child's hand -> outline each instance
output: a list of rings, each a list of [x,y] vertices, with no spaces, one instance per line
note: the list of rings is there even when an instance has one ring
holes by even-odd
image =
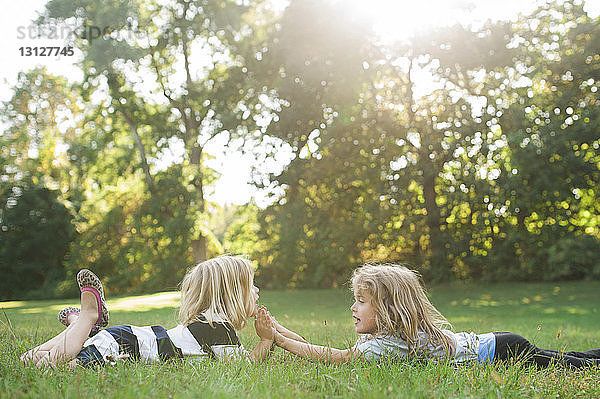
[[[254,324],[257,335],[261,338],[261,340],[273,341],[275,332],[272,320],[267,311],[262,305],[258,310],[255,319]]]
[[[279,323],[274,316],[272,316],[266,307],[262,306],[261,306],[265,311],[268,317],[271,320],[273,328],[275,328],[276,331],[281,333],[281,332],[286,329],[281,325]]]

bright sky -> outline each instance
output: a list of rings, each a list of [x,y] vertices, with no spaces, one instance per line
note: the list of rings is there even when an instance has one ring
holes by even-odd
[[[341,6],[354,8],[358,12],[373,20],[377,31],[385,38],[403,37],[432,25],[447,25],[459,20],[473,23],[488,19],[514,19],[519,12],[528,12],[534,9],[536,2],[532,0],[425,0],[416,1],[386,0],[338,0]],[[72,80],[82,79],[82,74],[73,64],[81,57],[77,49],[73,57],[29,57],[21,55],[20,47],[63,46],[63,41],[36,38],[29,29],[38,12],[42,10],[47,0],[3,1],[0,16],[0,56],[2,60],[0,64],[0,101],[8,100],[11,93],[9,89],[16,81],[18,72],[27,70],[39,65],[46,66],[51,73],[63,75]],[[221,204],[228,203],[240,204],[249,201],[255,190],[249,185],[251,157],[232,152],[223,153],[223,143],[217,140],[207,151],[217,156],[211,165],[222,174],[210,199]],[[593,17],[600,15],[600,0],[585,0],[586,10]],[[288,0],[271,0],[277,8],[284,8]]]

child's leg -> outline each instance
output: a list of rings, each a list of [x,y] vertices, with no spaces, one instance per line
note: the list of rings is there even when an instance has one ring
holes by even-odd
[[[58,314],[58,321],[67,327],[78,319],[81,312],[80,308],[72,306],[68,306],[60,310]],[[95,324],[90,332],[89,337],[93,337],[95,335],[104,328],[108,324],[99,323],[101,324]]]
[[[57,335],[44,343],[33,348],[21,355],[20,360],[26,364],[36,364],[43,357],[47,357],[51,348],[55,346],[64,341],[66,334],[68,328]]]
[[[565,355],[586,359],[600,359],[600,347],[599,349],[595,349],[582,352],[573,351],[565,352]]]
[[[82,348],[89,335],[91,329],[96,321],[98,320],[100,311],[96,297],[91,291],[83,291],[81,294],[81,313],[75,322],[70,325],[66,332],[64,343],[61,347],[61,351],[57,353],[57,358],[61,356],[69,360],[75,358]]]
[[[88,337],[90,331],[94,324],[98,319],[99,313],[98,304],[95,295],[88,291],[81,292],[81,312],[78,319],[58,335],[45,343],[27,352],[21,356],[21,360],[27,364],[32,363],[39,367],[43,365],[55,366],[58,362],[68,360],[74,359],[81,350]]]
[[[537,363],[537,359],[544,359],[543,362],[553,360],[564,366],[574,368],[581,368],[590,367],[594,365],[600,365],[600,357],[592,357],[596,350],[585,352],[566,352],[562,353],[554,350],[536,348],[533,359]]]
[[[548,367],[553,361],[564,366],[578,368],[589,367],[596,364],[600,364],[600,357],[595,357],[600,351],[595,350],[584,352],[571,352],[561,353],[557,351],[539,348],[532,344],[526,339],[519,335],[507,332],[495,332],[496,344],[496,351],[494,356],[494,360],[508,360],[512,358],[516,360],[523,360],[527,363],[532,363],[539,367]]]
[[[79,318],[79,314],[78,313],[74,313],[70,315],[69,315],[67,319],[68,326],[76,322]]]
[[[493,361],[507,361],[511,359],[521,359],[530,355],[533,349],[531,344],[524,338],[516,334],[508,332],[493,332],[496,341],[494,357]]]
[[[47,363],[49,356],[52,349],[60,346],[64,343],[71,328],[73,327],[74,323],[73,323],[60,333],[54,337],[47,341],[28,351],[21,355],[20,360],[26,364],[32,364],[36,365],[45,357]]]

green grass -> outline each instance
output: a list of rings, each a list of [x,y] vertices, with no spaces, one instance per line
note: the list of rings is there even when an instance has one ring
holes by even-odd
[[[101,397],[105,398],[232,397],[413,397],[417,398],[480,397],[600,397],[600,369],[570,371],[557,368],[539,371],[515,366],[468,365],[458,367],[436,363],[362,364],[335,366],[305,362],[277,349],[272,358],[263,364],[231,363],[159,363],[150,365],[126,362],[99,370],[39,370],[22,366],[17,359],[21,353],[58,333],[62,327],[56,320],[56,312],[66,305],[78,304],[76,299],[69,301],[0,302],[0,397]],[[454,325],[456,331],[510,331],[523,335],[539,346],[556,349],[582,350],[600,347],[600,282],[570,282],[543,284],[508,284],[485,286],[436,286],[429,290],[433,302]],[[351,294],[343,290],[304,290],[300,291],[260,291],[261,300],[282,323],[315,343],[344,347],[352,345],[356,339],[349,310]],[[114,298],[107,302],[111,311],[111,324],[164,325],[168,328],[176,325],[176,295],[166,293],[140,297]],[[257,341],[252,328],[248,326],[239,334],[245,347],[251,349]]]

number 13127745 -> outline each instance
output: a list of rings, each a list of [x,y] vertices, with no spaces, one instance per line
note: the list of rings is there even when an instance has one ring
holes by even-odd
[[[39,47],[20,47],[19,50],[21,56],[68,56],[74,56],[74,50],[72,46],[66,47],[57,47],[49,46]]]

